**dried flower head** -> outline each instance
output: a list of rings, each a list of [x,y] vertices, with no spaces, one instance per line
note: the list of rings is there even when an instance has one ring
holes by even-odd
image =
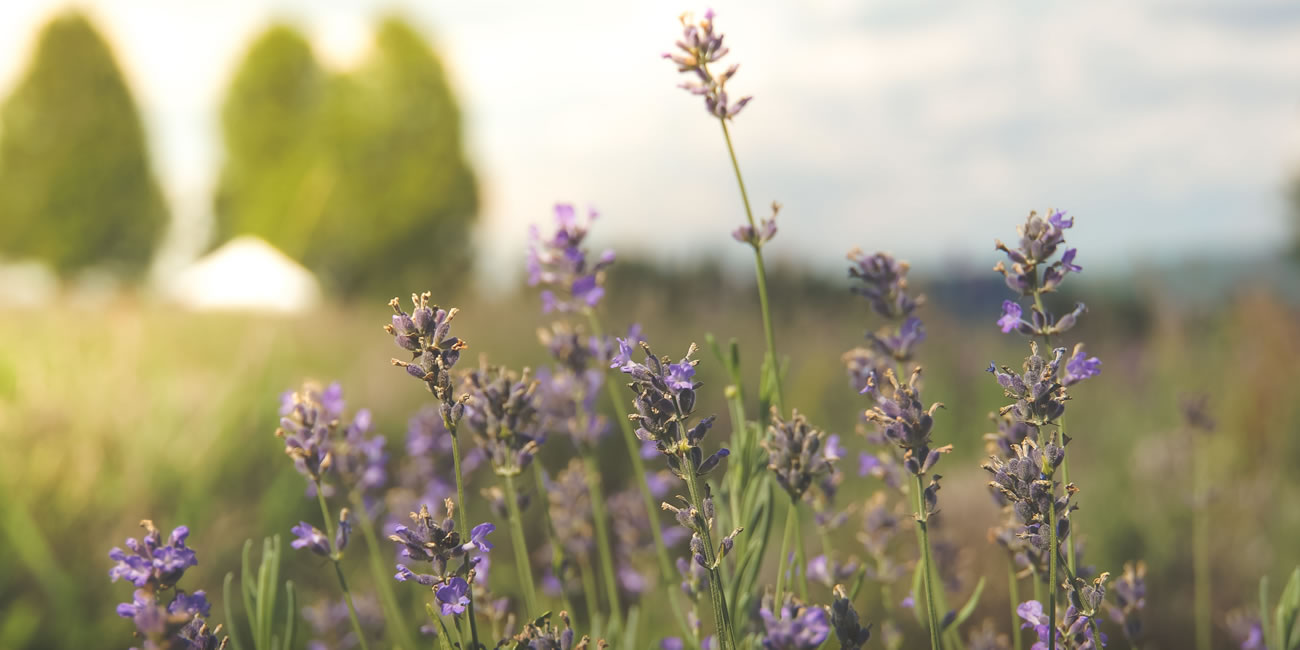
[[[679,72],[691,74],[695,78],[679,86],[694,95],[703,96],[708,113],[723,120],[734,118],[752,98],[747,96],[730,104],[725,85],[738,72],[738,64],[733,64],[721,73],[714,74],[707,66],[717,62],[730,51],[723,43],[723,35],[714,29],[714,11],[708,10],[701,21],[695,22],[690,14],[684,14],[679,18],[683,28],[682,37],[675,43],[679,52],[662,54],[663,58],[673,61]]]
[[[463,540],[456,530],[453,517],[454,505],[449,498],[445,503],[446,517],[439,521],[430,514],[426,505],[417,513],[410,513],[411,526],[397,526],[389,539],[397,544],[401,556],[416,562],[429,562],[432,566],[433,574],[422,574],[414,572],[402,564],[397,565],[398,572],[395,577],[399,581],[412,581],[434,589],[456,577],[471,578],[473,569],[479,560],[491,550],[492,544],[486,538],[496,527],[490,523],[482,523],[472,528],[470,540]],[[452,560],[462,560],[458,566],[452,567]]]
[[[449,418],[453,424],[459,420],[459,413],[454,409],[453,380],[450,373],[467,345],[462,339],[450,336],[450,325],[458,311],[455,307],[447,311],[429,303],[432,295],[426,292],[419,295],[412,294],[414,310],[410,315],[403,311],[397,298],[393,298],[389,304],[395,313],[390,324],[384,326],[386,331],[393,336],[398,346],[413,353],[410,362],[393,359],[392,364],[403,368],[412,376],[424,382],[429,390],[444,404],[444,418]]]
[[[904,450],[903,464],[907,471],[918,476],[926,474],[938,461],[942,453],[951,452],[951,445],[931,449],[931,435],[933,427],[933,415],[942,405],[936,402],[927,408],[922,405],[919,381],[922,370],[917,366],[907,384],[900,384],[891,369],[886,371],[886,377],[892,389],[888,394],[881,390],[876,406],[865,412],[865,418],[878,426],[884,439]]]
[[[498,476],[517,475],[527,468],[544,439],[537,407],[537,382],[531,380],[527,369],[517,374],[500,367],[482,367],[467,374],[467,401],[464,416],[464,424],[474,435]]]
[[[835,598],[830,608],[830,621],[843,650],[860,650],[870,638],[872,624],[862,625],[855,609],[843,586],[837,584],[833,590]]]
[[[993,375],[1004,390],[1005,396],[1014,400],[1013,404],[1003,407],[999,413],[1012,415],[1016,420],[1040,426],[1053,422],[1064,414],[1068,398],[1060,375],[1065,352],[1064,348],[1055,348],[1051,360],[1039,356],[1037,342],[1030,341],[1031,355],[1025,359],[1022,373],[1016,373],[1006,366],[999,367],[991,362],[986,370]]]
[[[795,410],[789,419],[782,418],[779,411],[773,407],[767,438],[761,443],[768,452],[768,469],[772,471],[778,483],[795,502],[801,500],[809,489],[823,482],[835,472],[834,461],[838,459],[837,454],[827,454],[826,433],[811,425],[804,416]]]
[[[829,637],[831,630],[830,617],[824,607],[804,605],[792,595],[787,595],[779,609],[775,608],[771,594],[764,597],[759,611],[764,627],[762,638],[764,650],[813,650],[820,647]]]

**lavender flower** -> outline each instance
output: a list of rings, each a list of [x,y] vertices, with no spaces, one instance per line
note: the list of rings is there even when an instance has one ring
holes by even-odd
[[[1128,641],[1135,647],[1141,639],[1143,630],[1141,617],[1145,604],[1145,578],[1146,568],[1145,563],[1125,563],[1124,572],[1114,585],[1116,603],[1109,608],[1111,618],[1121,626]]]
[[[934,403],[928,409],[922,406],[919,380],[921,372],[919,366],[913,373],[907,384],[899,384],[891,369],[886,372],[886,378],[892,387],[892,398],[882,391],[875,407],[865,412],[866,419],[878,425],[884,438],[904,451],[904,467],[911,474],[922,476],[935,466],[941,454],[951,452],[951,445],[931,449],[931,434],[933,426],[933,414],[942,404]]]
[[[570,460],[569,466],[557,474],[555,480],[548,485],[547,496],[549,500],[549,509],[557,543],[562,546],[566,554],[572,557],[583,557],[589,555],[594,549],[594,525],[592,521],[590,498],[583,465],[580,459],[575,458]]]
[[[730,452],[724,448],[705,459],[699,444],[712,426],[715,419],[712,415],[704,418],[687,430],[686,425],[694,410],[697,389],[702,385],[691,381],[697,361],[691,359],[697,349],[693,344],[685,355],[676,365],[654,356],[649,346],[642,341],[641,345],[646,355],[644,363],[632,362],[630,345],[620,338],[620,346],[624,346],[615,360],[620,370],[632,378],[631,388],[637,394],[633,402],[637,412],[628,416],[639,426],[636,432],[639,439],[654,442],[658,450],[667,457],[670,469],[678,476],[685,478],[685,472],[693,471],[697,477],[706,475]]]
[[[430,303],[431,294],[427,292],[420,295],[411,295],[415,310],[409,315],[401,309],[399,299],[393,298],[389,304],[395,313],[391,324],[385,325],[385,330],[394,337],[398,346],[412,353],[412,362],[392,359],[392,364],[404,368],[410,375],[425,382],[426,386],[443,404],[443,417],[454,427],[460,418],[462,407],[453,396],[454,386],[450,372],[459,360],[461,352],[468,346],[462,339],[450,336],[450,323],[457,313],[457,309],[444,310]]]
[[[297,392],[288,392],[281,396],[280,425],[275,434],[284,439],[286,454],[292,458],[296,469],[313,483],[320,483],[323,474],[332,464],[332,452],[339,418],[342,414],[343,406],[341,389],[336,382],[323,390],[316,384],[308,382]]]
[[[604,382],[604,374],[595,368],[576,373],[561,367],[555,373],[545,368],[537,372],[538,402],[542,429],[549,434],[569,435],[577,447],[588,447],[596,445],[610,430],[608,419],[598,412],[596,401]]]
[[[854,249],[846,255],[853,265],[849,267],[849,278],[858,282],[851,287],[851,291],[866,298],[872,309],[884,319],[897,321],[907,319],[924,301],[924,297],[911,295],[908,289],[907,274],[910,267],[906,262],[896,261],[889,253],[878,252],[869,256],[859,249]]]
[[[779,610],[774,613],[771,595],[764,597],[759,613],[764,625],[763,646],[764,650],[814,650],[827,640],[831,632],[830,618],[825,608],[814,606],[806,606],[796,600],[792,595],[788,595]]]
[[[1069,516],[1074,507],[1069,503],[1075,489],[1069,485],[1063,496],[1055,497],[1051,477],[1064,458],[1065,450],[1051,441],[1041,448],[1031,439],[1026,439],[1024,443],[1013,446],[1014,457],[1004,460],[995,456],[982,466],[994,476],[989,486],[1001,493],[1012,506],[1021,526],[1015,536],[1027,541],[1035,552],[1034,559],[1038,568],[1046,570],[1049,548],[1049,530],[1045,528],[1054,509],[1057,547],[1055,551],[1060,557],[1060,544],[1070,532]]]
[[[304,521],[290,530],[297,536],[291,543],[291,547],[295,549],[301,549],[305,548],[324,557],[330,556],[331,551],[329,542],[325,534],[307,522]]]
[[[1043,310],[1041,295],[1056,290],[1069,272],[1079,273],[1083,269],[1076,263],[1077,249],[1065,249],[1058,260],[1050,260],[1064,242],[1064,231],[1074,226],[1074,218],[1065,219],[1063,212],[1056,211],[1045,220],[1032,211],[1023,226],[1017,227],[1020,235],[1019,245],[1014,249],[996,240],[996,248],[1004,253],[1011,263],[1010,269],[1001,260],[993,269],[1002,274],[1008,287],[1019,296],[1032,298],[1035,302],[1028,319],[1024,318],[1021,306],[1016,302],[1004,301],[1002,315],[997,322],[1003,334],[1016,331],[1029,336],[1039,336],[1045,339],[1070,331],[1086,308],[1081,302],[1074,310],[1058,318]]]
[[[131,554],[115,546],[109,553],[109,557],[118,563],[108,573],[114,583],[120,578],[128,580],[137,587],[145,587],[149,584],[151,589],[166,588],[176,584],[188,568],[197,565],[197,560],[194,551],[185,545],[190,530],[184,526],[176,527],[164,543],[160,532],[148,519],[139,523],[147,532],[140,540],[130,537],[125,543]]]
[[[777,410],[773,408],[768,435],[762,444],[769,454],[768,469],[772,471],[778,483],[797,504],[810,488],[823,482],[835,472],[834,462],[839,456],[826,454],[826,432],[812,426],[796,409],[789,420],[782,418]]]
[[[115,546],[108,556],[117,563],[109,572],[110,580],[126,579],[136,586],[131,603],[117,604],[116,613],[123,618],[129,618],[135,623],[137,635],[142,638],[146,649],[191,648],[198,650],[217,650],[225,648],[227,641],[221,634],[221,625],[210,629],[204,619],[210,612],[210,605],[203,590],[190,593],[173,587],[187,569],[197,564],[195,553],[184,544],[189,532],[185,526],[176,527],[164,545],[161,533],[148,519],[140,523],[147,533],[139,540],[131,538],[125,542],[130,554]],[[167,590],[174,590],[169,600]]]
[[[595,261],[589,260],[586,250],[582,246],[591,224],[598,216],[595,210],[589,210],[586,225],[579,224],[574,207],[570,204],[556,204],[555,209],[556,231],[545,240],[536,226],[530,228],[527,268],[529,286],[547,286],[541,293],[544,314],[553,311],[576,311],[595,307],[604,295],[604,270],[614,262],[616,256],[612,250],[606,250]]]
[[[1009,367],[990,364],[988,370],[1003,388],[1006,397],[1013,399],[1014,403],[1002,408],[1000,412],[1004,414],[1010,413],[1016,420],[1041,426],[1059,419],[1065,412],[1065,403],[1068,399],[1060,373],[1065,350],[1059,347],[1052,351],[1053,357],[1049,360],[1039,356],[1037,343],[1030,341],[1031,355],[1024,360],[1023,373],[1015,373]]]
[[[427,506],[422,506],[418,513],[411,513],[412,526],[398,526],[389,539],[397,544],[401,556],[416,562],[429,562],[432,566],[433,574],[420,574],[399,563],[396,578],[399,582],[413,581],[425,586],[433,587],[457,577],[468,577],[479,558],[470,558],[470,552],[477,549],[480,554],[485,554],[493,547],[486,542],[486,535],[495,529],[491,524],[481,524],[473,529],[470,541],[464,542],[456,530],[453,518],[454,504],[449,498],[445,503],[447,517],[439,522],[429,513]],[[461,559],[460,565],[454,568],[450,565],[454,559]]]
[[[465,410],[465,425],[474,435],[497,474],[503,476],[516,476],[528,467],[544,438],[540,431],[541,427],[537,405],[536,392],[537,382],[529,380],[527,368],[519,375],[498,367],[486,367],[469,372],[467,390],[469,401]]]
[[[729,103],[725,85],[738,71],[738,65],[733,64],[720,74],[715,74],[708,69],[708,65],[717,62],[730,51],[723,44],[723,34],[714,31],[714,11],[708,10],[701,21],[694,23],[690,14],[683,14],[680,19],[683,27],[682,38],[676,43],[679,53],[663,53],[663,58],[672,60],[680,73],[689,73],[695,78],[679,86],[694,95],[704,97],[707,110],[713,116],[725,120],[734,118],[753,97],[746,96],[733,103]]]
[[[558,616],[563,622],[563,627],[551,624],[549,612],[532,621],[526,623],[520,633],[497,644],[497,648],[505,650],[587,650],[591,642],[585,635],[575,643],[575,636],[568,613],[561,611]],[[607,644],[602,640],[596,644],[603,649]]]
[[[464,613],[469,602],[469,585],[465,580],[459,577],[454,577],[435,589],[435,595],[440,607],[442,616],[459,615]]]
[[[1097,375],[1101,374],[1101,361],[1096,357],[1086,357],[1084,351],[1083,344],[1079,343],[1074,347],[1073,352],[1066,362],[1061,382],[1063,386],[1070,386]]]
[[[781,207],[780,203],[772,202],[772,216],[761,219],[757,226],[747,223],[736,228],[732,233],[732,238],[741,243],[747,243],[757,250],[774,238],[777,233],[776,217]]]
[[[842,586],[836,585],[833,591],[835,598],[830,608],[830,622],[841,645],[842,650],[860,650],[870,638],[872,624],[862,625],[849,597]]]

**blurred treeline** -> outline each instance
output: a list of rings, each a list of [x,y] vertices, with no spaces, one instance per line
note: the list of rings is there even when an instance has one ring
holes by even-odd
[[[259,235],[315,272],[326,287],[342,295],[354,295],[393,282],[437,277],[452,283],[464,279],[473,258],[468,236],[478,210],[477,180],[462,148],[460,109],[438,55],[416,28],[396,16],[378,23],[371,50],[355,69],[337,72],[322,68],[304,35],[288,24],[274,25],[255,37],[231,79],[220,112],[225,159],[213,204],[215,246],[241,234]],[[56,17],[41,30],[26,70],[0,109],[0,257],[43,260],[64,277],[95,267],[139,278],[160,246],[169,222],[167,205],[151,164],[146,135],[134,98],[110,47],[84,14],[69,12]]]

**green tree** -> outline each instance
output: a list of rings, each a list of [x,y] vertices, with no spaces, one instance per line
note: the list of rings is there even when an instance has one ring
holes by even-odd
[[[168,219],[164,198],[151,171],[143,127],[135,104],[108,45],[83,14],[67,13],[56,17],[41,30],[32,59],[12,95],[0,107],[0,248],[0,255],[40,258],[64,274],[92,266],[106,266],[137,275],[146,268]]]
[[[321,202],[328,199],[332,173],[328,145],[320,141],[320,122],[329,83],[327,76],[318,64],[305,37],[288,25],[274,25],[261,34],[253,43],[234,76],[223,105],[221,115],[226,158],[215,200],[215,229],[218,242],[239,234],[254,234],[272,242],[288,254],[301,260],[307,252],[316,222],[322,212]]]
[[[462,149],[460,112],[439,58],[416,30],[400,19],[388,18],[379,25],[373,49],[356,70],[324,80],[301,37],[273,36],[283,28],[273,30],[256,44],[236,76],[223,117],[229,157],[217,204],[223,236],[252,232],[264,237],[318,273],[325,285],[346,295],[393,292],[394,287],[436,284],[454,289],[466,276],[472,259],[468,238],[478,205],[476,181]]]

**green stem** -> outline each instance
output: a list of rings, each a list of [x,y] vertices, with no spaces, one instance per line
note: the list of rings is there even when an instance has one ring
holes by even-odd
[[[1206,442],[1198,437],[1193,443],[1194,467],[1193,551],[1194,555],[1194,601],[1197,614],[1196,633],[1197,650],[1207,650],[1212,647],[1211,584],[1210,568],[1211,564],[1210,549],[1210,520],[1208,514],[1207,484],[1208,464],[1209,460],[1204,448]]]
[[[1052,486],[1049,490],[1049,519],[1047,523],[1049,530],[1049,582],[1048,587],[1049,631],[1049,650],[1055,650],[1056,644],[1056,601],[1058,589],[1057,572],[1057,556],[1060,551],[1057,547],[1056,524],[1056,514],[1054,490],[1054,481]],[[1050,474],[1047,481],[1052,481]]]
[[[792,513],[787,517],[795,519],[796,565],[799,582],[800,598],[807,602],[808,598],[807,564],[804,539],[802,533],[801,511],[798,502],[792,502]]]
[[[1012,626],[1011,627],[1014,646],[1014,650],[1022,650],[1023,646],[1023,640],[1020,631],[1020,623],[1018,611],[1019,601],[1019,580],[1018,580],[1014,556],[1009,554],[1008,557],[1008,584]]]
[[[611,608],[611,625],[617,627],[621,619],[621,609],[618,584],[614,566],[612,550],[608,529],[608,516],[605,504],[598,463],[588,445],[583,451],[583,459],[586,470],[585,474],[591,503],[598,553],[606,590],[606,596]]]
[[[940,622],[937,612],[931,576],[933,572],[933,566],[929,549],[928,528],[928,517],[924,506],[922,477],[915,474],[915,496],[917,528],[920,559],[922,563],[922,579],[928,623],[928,630],[932,650],[942,650]]]
[[[514,482],[514,476],[506,473],[503,477],[505,483],[506,499],[509,516],[513,550],[515,556],[517,573],[522,588],[527,612],[524,621],[540,614],[537,604],[536,590],[522,524],[522,519],[517,500],[517,492]]]
[[[775,590],[775,600],[776,606],[780,607],[784,597],[784,585],[788,564],[789,546],[796,524],[791,513],[787,513],[783,536],[778,559],[778,572]]]
[[[1077,560],[1075,550],[1076,527],[1077,521],[1071,516],[1069,532],[1065,540],[1067,557],[1066,558],[1071,575],[1077,574]],[[1070,454],[1062,457],[1061,469],[1062,473],[1062,483],[1066,486],[1070,485],[1068,463]],[[1065,418],[1063,414],[1057,421],[1062,443],[1065,442],[1066,429]]]
[[[707,524],[699,531],[704,543],[704,553],[706,562],[709,566],[709,584],[720,650],[735,650],[736,644],[720,570],[717,565],[718,561]],[[703,493],[698,484],[697,469],[689,454],[680,454],[692,505],[698,513],[703,513]]]
[[[389,628],[395,628],[401,647],[413,650],[417,647],[414,639],[410,637],[410,630],[390,584],[392,580],[391,573],[385,570],[383,560],[380,556],[382,552],[373,522],[366,509],[364,499],[359,495],[353,492],[351,500],[368,548],[367,554],[373,579],[378,587],[380,599]]]
[[[537,491],[542,506],[541,510],[543,514],[544,522],[552,552],[552,572],[557,580],[563,582],[564,552],[557,540],[557,536],[549,509],[549,499],[545,498],[548,493],[545,483],[544,475],[539,467],[533,473],[535,478]],[[566,590],[561,589],[561,600],[565,611],[574,611]]]
[[[444,426],[451,435],[455,478],[456,482],[457,500],[455,511],[460,535],[462,540],[470,540],[470,531],[465,503],[464,486],[456,424],[451,421],[444,415]],[[479,650],[480,646],[475,611],[475,599],[473,593],[473,580],[469,584],[470,591],[467,615],[470,625],[472,650]]]
[[[619,392],[615,384],[606,372],[604,384],[615,415],[614,419],[619,423],[634,472],[638,489],[641,494],[649,522],[661,576],[665,583],[672,583],[675,578],[675,570],[664,542],[656,504],[648,484],[644,462],[640,454],[641,450],[640,442],[631,426],[631,421],[621,415]],[[593,335],[599,339],[604,337],[600,321],[594,310],[587,309],[586,312]]]
[[[784,413],[784,402],[782,385],[767,292],[766,274],[760,245],[754,245],[755,271],[767,352],[767,360],[770,364],[769,369],[772,374],[773,397],[778,411]],[[720,122],[729,155],[743,202],[747,219],[751,228],[757,227],[725,117]]]
[[[589,561],[584,556],[579,559],[579,569],[581,573],[581,579],[588,616],[588,625],[591,632],[596,638],[601,638],[603,630],[603,623],[600,619],[598,604],[598,592],[594,576],[594,572]]]
[[[332,562],[348,609],[349,617],[353,631],[357,638],[362,650],[368,650],[368,646],[359,621],[348,585],[342,569],[338,550],[334,546],[335,535],[331,517],[323,493],[319,479],[315,484],[319,504],[326,529],[327,542],[330,549],[330,558]]]

